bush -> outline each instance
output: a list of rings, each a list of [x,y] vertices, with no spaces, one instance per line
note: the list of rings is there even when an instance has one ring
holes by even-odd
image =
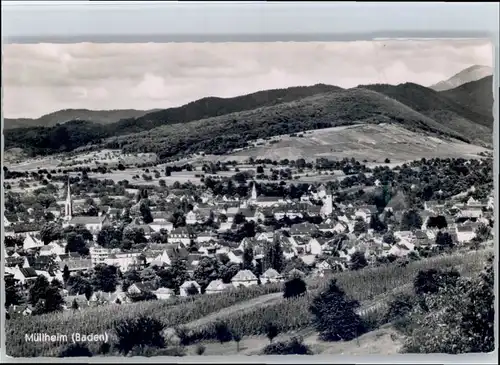
[[[118,337],[118,342],[117,347],[121,353],[128,354],[134,347],[138,347],[142,348],[146,346],[161,348],[165,346],[164,339],[161,332],[162,332],[164,326],[160,321],[150,317],[141,316],[141,317],[123,320],[117,325],[115,329]]]
[[[443,287],[436,293],[432,293],[422,296],[426,304],[417,308],[412,314],[412,324],[413,328],[408,337],[403,350],[408,353],[447,353],[451,354],[468,353],[483,353],[495,351],[494,336],[495,315],[493,262],[491,258],[486,268],[481,274],[471,279],[459,278],[454,284]]]
[[[310,309],[314,317],[313,322],[320,335],[320,338],[327,341],[351,340],[362,334],[365,330],[361,317],[355,313],[355,309],[360,306],[357,301],[347,299],[344,292],[337,284],[334,278],[330,283],[327,289],[314,298],[312,303]]]
[[[98,350],[98,354],[103,355],[104,355],[108,354],[111,350],[111,345],[108,343],[105,342],[100,345]]]
[[[272,343],[273,339],[279,334],[279,330],[277,326],[276,325],[272,323],[268,323],[266,326],[266,335],[270,342]]]
[[[303,339],[296,337],[292,337],[289,341],[285,341],[273,343],[268,345],[263,349],[262,353],[265,355],[312,355],[313,353],[309,347],[303,343]]]
[[[424,294],[437,293],[440,289],[450,285],[451,286],[456,285],[457,281],[460,277],[460,273],[453,269],[448,271],[444,271],[439,269],[429,269],[427,270],[420,270],[417,275],[414,281],[414,289],[416,294]]]
[[[205,352],[206,348],[203,344],[199,344],[196,346],[196,350],[195,350],[197,355],[203,355]]]
[[[306,293],[307,289],[306,283],[300,278],[293,278],[285,282],[284,288],[284,292],[283,297],[286,298],[292,298],[300,296]]]
[[[78,343],[74,343],[76,344],[71,344],[64,349],[60,352],[59,357],[63,358],[68,357],[92,357],[93,355],[89,348],[84,344]]]
[[[222,321],[217,321],[214,326],[216,339],[221,343],[228,342],[232,340],[232,334],[226,322]]]
[[[398,294],[393,297],[393,299],[389,302],[387,311],[385,315],[385,321],[390,322],[401,319],[406,316],[410,313],[414,306],[414,299],[412,295],[406,294]]]
[[[175,329],[175,332],[179,339],[180,344],[183,345],[189,345],[191,342],[191,332],[188,328],[183,326],[180,326]]]

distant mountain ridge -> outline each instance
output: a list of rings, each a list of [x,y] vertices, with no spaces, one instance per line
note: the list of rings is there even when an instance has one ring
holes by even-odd
[[[179,107],[160,110],[106,124],[90,120],[72,120],[50,127],[15,128],[4,131],[6,149],[13,148],[24,148],[33,155],[72,151],[81,148],[116,148],[131,152],[155,152],[164,157],[201,152],[223,154],[235,148],[244,148],[248,141],[309,130],[361,123],[369,124],[388,123],[398,124],[415,132],[459,139],[468,143],[483,145],[491,144],[493,123],[491,90],[492,77],[465,84],[460,89],[438,92],[418,84],[408,83],[397,85],[365,85],[351,89],[343,89],[336,86],[321,84],[283,89],[268,90],[232,98],[204,98]],[[470,99],[473,94],[479,102],[475,105]]]
[[[51,127],[57,124],[61,124],[71,120],[83,120],[90,121],[102,124],[110,124],[126,118],[136,118],[148,113],[155,111],[156,110],[133,110],[135,109],[101,110],[75,109],[65,109],[44,115],[39,118],[4,118],[4,129],[36,127]]]
[[[206,97],[189,103],[182,106],[164,109],[155,109],[146,111],[136,110],[105,110],[99,111],[84,109],[68,109],[55,112],[45,115],[37,119],[21,118],[17,119],[5,118],[5,129],[33,127],[49,127],[75,120],[84,120],[99,124],[107,125],[117,123],[117,125],[112,127],[117,133],[122,134],[134,133],[160,126],[164,124],[179,123],[206,118],[283,102],[291,101],[319,93],[342,90],[340,87],[322,84],[318,84],[311,86],[303,86],[266,90],[230,98]]]
[[[478,115],[482,115],[485,121],[487,121],[488,125],[493,126],[493,105],[494,101],[493,92],[493,76],[488,76],[478,80],[463,84],[456,88],[449,90],[442,91],[439,93],[460,105],[472,111]]]
[[[449,90],[470,82],[479,80],[485,77],[493,75],[493,68],[488,66],[477,65],[473,65],[463,70],[449,78],[429,87],[436,91],[442,91]]]

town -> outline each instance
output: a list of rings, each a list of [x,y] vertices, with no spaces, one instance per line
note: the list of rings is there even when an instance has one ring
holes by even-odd
[[[338,161],[318,159],[314,162],[292,161],[249,160],[244,162],[206,162],[195,165],[167,164],[161,169],[152,162],[140,167],[144,172],[143,181],[151,180],[148,175],[157,175],[158,184],[140,185],[133,181],[92,178],[92,174],[102,169],[83,166],[26,172],[3,170],[6,189],[4,214],[6,305],[9,318],[47,313],[56,310],[85,310],[88,306],[119,305],[147,300],[206,295],[284,281],[294,277],[328,277],[339,272],[383,265],[392,262],[405,263],[440,254],[493,246],[492,235],[493,219],[492,158],[485,157],[480,159],[422,159],[390,167],[383,164],[371,167],[355,159]],[[201,185],[188,182],[166,185],[160,176],[171,176],[172,171],[188,171],[201,178]],[[299,174],[326,177],[321,183],[303,183],[293,178]],[[42,291],[55,287],[54,298],[33,294],[33,286]],[[133,167],[120,164],[106,169],[123,171]],[[23,188],[13,190],[14,181]]]

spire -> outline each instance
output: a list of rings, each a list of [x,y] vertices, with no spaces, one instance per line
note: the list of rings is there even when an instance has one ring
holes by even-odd
[[[67,189],[67,193],[65,205],[65,218],[69,220],[71,220],[72,216],[72,202],[70,186],[70,181],[69,176],[68,174]]]
[[[70,182],[69,175],[68,174],[67,187],[67,193],[66,200],[68,203],[71,199],[71,197]]]
[[[256,200],[257,198],[256,184],[254,180],[252,188],[251,197],[252,200]]]

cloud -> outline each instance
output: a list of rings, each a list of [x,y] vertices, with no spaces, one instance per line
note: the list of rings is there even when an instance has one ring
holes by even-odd
[[[134,108],[139,109],[165,108],[180,105],[207,96],[229,97],[266,89],[322,83],[354,88],[358,84],[415,82],[427,86],[448,78],[467,67],[476,64],[493,66],[493,48],[487,40],[387,40],[389,41],[329,42],[210,43],[170,43],[106,44],[79,43],[73,44],[4,44],[3,80],[4,84],[4,116],[9,117],[37,117],[60,109],[83,108],[98,110]]]

